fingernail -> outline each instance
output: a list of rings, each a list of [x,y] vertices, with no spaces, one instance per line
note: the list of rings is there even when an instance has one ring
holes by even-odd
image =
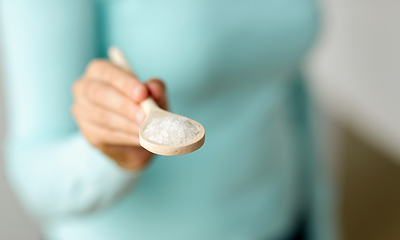
[[[137,86],[134,90],[133,93],[133,95],[134,99],[138,101],[142,100],[144,93],[145,89],[146,90],[144,86],[142,85]]]
[[[146,116],[142,113],[140,112],[136,114],[136,120],[139,125],[144,121],[145,117]]]

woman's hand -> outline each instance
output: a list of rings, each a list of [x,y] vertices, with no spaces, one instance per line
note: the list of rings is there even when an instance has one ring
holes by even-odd
[[[165,94],[165,86],[162,81],[155,79],[151,79],[144,84],[140,81],[133,74],[128,73],[105,60],[94,60],[88,66],[84,75],[75,83],[73,88],[74,100],[72,111],[76,121],[81,131],[89,143],[113,159],[122,167],[126,169],[142,169],[148,164],[151,158],[152,154],[139,145],[139,127],[146,116],[138,104],[150,95],[162,108],[166,109],[167,105]]]

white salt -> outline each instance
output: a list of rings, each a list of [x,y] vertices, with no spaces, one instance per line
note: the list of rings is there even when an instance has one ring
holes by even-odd
[[[166,144],[166,145],[183,143],[191,140],[196,137],[199,132],[199,130],[197,126],[190,123],[187,118],[183,117],[166,117],[162,118],[154,118],[147,126],[144,132],[145,137],[152,141],[162,144]]]

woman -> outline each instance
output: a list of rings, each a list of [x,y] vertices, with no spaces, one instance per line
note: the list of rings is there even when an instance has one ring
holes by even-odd
[[[68,0],[48,1],[2,0],[1,11],[6,95],[9,124],[7,152],[8,175],[10,182],[24,205],[39,221],[46,239],[58,240],[73,239],[150,239],[294,239],[310,225],[308,237],[316,239],[335,239],[328,197],[321,189],[329,190],[324,174],[314,171],[317,167],[310,149],[310,133],[306,116],[306,95],[302,86],[300,70],[302,58],[315,37],[318,23],[315,3],[310,0],[229,1],[225,0],[202,1]],[[161,107],[167,107],[164,83],[152,76],[162,79],[167,87],[170,110],[199,121],[207,131],[206,142],[202,149],[188,155],[169,157],[154,156],[138,145],[138,127],[145,117],[139,106],[140,101],[151,95]],[[105,60],[107,48],[112,45],[120,47],[129,58],[136,75],[127,73]]]

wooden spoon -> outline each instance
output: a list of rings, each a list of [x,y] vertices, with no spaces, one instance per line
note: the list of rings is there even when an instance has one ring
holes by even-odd
[[[152,98],[148,96],[148,98],[141,102],[140,105],[146,115],[145,121],[141,124],[139,131],[140,141],[140,145],[144,148],[151,152],[156,154],[169,156],[180,155],[186,154],[194,151],[200,148],[204,144],[205,138],[205,131],[203,126],[199,123],[191,119],[187,118],[188,122],[197,127],[199,131],[195,138],[189,141],[183,143],[175,144],[161,144],[150,140],[145,137],[144,132],[148,124],[150,124],[154,118],[174,117],[181,118],[185,117],[175,114],[171,113],[160,108]],[[114,47],[109,47],[108,54],[110,59],[112,63],[125,70],[125,71],[133,73],[133,71],[124,55],[118,48]]]

